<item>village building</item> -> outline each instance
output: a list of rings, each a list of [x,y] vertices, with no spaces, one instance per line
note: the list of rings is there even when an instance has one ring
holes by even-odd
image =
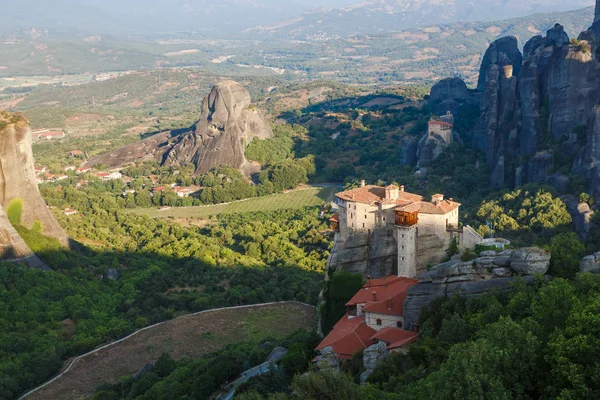
[[[378,230],[386,230],[391,233],[397,244],[397,257],[394,269],[400,277],[413,278],[426,271],[427,266],[441,263],[447,256],[446,251],[454,240],[460,248],[472,248],[484,239],[470,226],[462,227],[459,222],[459,211],[461,204],[451,199],[445,199],[442,194],[434,194],[430,201],[426,201],[422,196],[407,192],[404,186],[390,185],[386,187],[367,185],[362,180],[361,187],[336,194],[335,199],[339,213],[332,218],[332,228],[336,230],[336,242],[345,242],[357,232],[372,233]]]
[[[171,209],[171,207],[169,206],[163,206],[158,209],[159,212],[163,212]]]
[[[31,132],[33,141],[46,141],[63,139],[66,136],[63,130],[59,130],[39,129],[41,130],[35,130]]]
[[[35,166],[34,171],[36,176],[38,176],[42,174],[47,172],[47,168],[43,166]]]
[[[67,175],[57,174],[48,174],[50,173],[46,174],[45,173],[46,181],[53,182],[65,180],[69,178]]]
[[[75,215],[79,212],[78,211],[72,208],[65,208],[64,213],[64,215],[69,216]]]
[[[179,197],[184,198],[189,197],[194,191],[193,189],[188,187],[184,187],[176,186],[174,189],[175,194]]]
[[[68,166],[64,168],[64,170],[65,172],[74,171],[77,169],[76,166]]]
[[[136,190],[132,188],[128,188],[127,190],[126,188],[122,194],[123,197],[127,197],[130,194],[135,194],[136,192]]]
[[[98,177],[103,181],[109,181],[118,180],[122,178],[122,174],[119,172],[108,172],[110,173],[103,172],[99,172],[95,174]]]
[[[346,303],[347,313],[334,327],[331,331],[315,349],[322,354],[332,349],[338,360],[348,360],[357,352],[380,342],[384,342],[388,351],[393,352],[401,351],[418,338],[418,334],[404,329],[403,306],[409,288],[419,282],[417,280],[392,275],[379,279],[369,279],[365,285]]]
[[[84,174],[89,172],[93,169],[90,167],[79,167],[81,168],[77,168],[76,171],[77,174]]]

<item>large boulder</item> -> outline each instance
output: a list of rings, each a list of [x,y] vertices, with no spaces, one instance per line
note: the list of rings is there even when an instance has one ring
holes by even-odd
[[[588,256],[583,259],[580,265],[580,272],[585,273],[587,272],[596,274],[600,273],[600,252],[593,255]]]
[[[315,362],[316,366],[320,369],[333,369],[337,370],[339,367],[339,360],[332,346],[330,346],[320,350],[320,354],[316,357]]]
[[[539,248],[526,248],[515,251],[513,251],[510,258],[511,268],[521,275],[525,275],[546,274],[550,266],[551,254]]]

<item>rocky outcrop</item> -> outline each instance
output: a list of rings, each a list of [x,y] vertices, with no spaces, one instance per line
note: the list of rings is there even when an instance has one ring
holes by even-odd
[[[519,52],[516,39],[512,37],[503,38],[491,44],[483,60],[477,89],[484,93],[481,105],[481,116],[474,131],[473,140],[474,145],[485,151],[493,185],[497,187],[533,182],[546,183],[550,177],[554,160],[549,152],[552,142],[561,144],[560,148],[565,150],[561,156],[573,159],[579,147],[573,131],[588,125],[588,145],[582,150],[573,168],[575,172],[590,178],[593,182],[592,186],[598,188],[598,173],[595,168],[596,158],[594,141],[600,141],[600,128],[596,128],[595,107],[600,100],[600,64],[594,55],[595,37],[593,30],[582,34],[577,42],[571,42],[563,27],[557,23],[545,36],[535,36],[524,45],[522,58]]]
[[[419,283],[409,289],[404,305],[404,329],[412,330],[422,308],[438,297],[450,297],[456,294],[464,296],[474,296],[483,294],[496,289],[507,290],[516,276],[520,276],[528,282],[533,282],[533,275],[547,273],[551,257],[550,253],[538,248],[526,248],[517,250],[506,250],[501,252],[491,251],[483,251],[479,257],[469,261],[462,261],[460,256],[455,256],[449,261],[436,266],[419,276]]]
[[[380,341],[379,343],[372,345],[363,351],[363,365],[365,370],[360,376],[361,383],[364,384],[369,376],[376,368],[377,364],[380,360],[388,355],[386,343]]]
[[[518,47],[518,43],[516,38],[512,36],[508,36],[499,39],[492,43],[485,54],[480,69],[480,73],[477,88],[480,92],[485,90],[489,70],[493,65],[508,66],[512,66],[513,68],[510,75],[519,75],[522,65],[523,57]]]
[[[0,202],[2,206],[0,210],[0,242],[2,259],[16,261],[25,261],[30,267],[45,268],[43,264],[28,247],[12,225],[7,215],[7,209],[19,203],[22,209],[19,223],[25,227],[31,229],[36,221],[40,223],[44,235],[57,239],[63,246],[68,247],[70,243],[68,236],[48,209],[38,190],[37,181],[34,170],[34,162],[31,145],[32,144],[31,131],[27,121],[21,114],[12,114],[1,112],[0,117]],[[13,218],[19,218],[17,213]]]
[[[251,102],[250,95],[244,87],[233,81],[223,81],[215,85],[203,103],[202,113],[194,134],[183,135],[179,139],[167,153],[164,161],[165,165],[181,165],[191,162],[196,164],[196,174],[202,174],[220,165],[227,165],[242,169],[246,166],[247,162],[244,154],[246,146],[255,138],[263,139],[270,138],[273,134],[269,125],[258,110],[250,108]]]
[[[328,260],[328,270],[332,269],[337,271],[341,270],[362,275],[364,277],[371,276],[372,278],[383,277],[388,275],[397,273],[397,243],[394,238],[392,229],[378,229],[371,233],[365,232],[353,232],[345,242],[336,240],[335,246]]]
[[[492,174],[492,184],[498,187],[503,185],[505,180],[505,155],[509,154],[514,151],[516,144],[517,123],[519,114],[517,96],[518,78],[514,75],[520,73],[522,58],[516,38],[512,37],[500,39],[492,44],[486,53],[481,69],[478,87],[484,94],[481,104],[481,117],[474,130],[473,137],[473,145],[486,152],[486,163]]]
[[[244,154],[246,146],[256,138],[262,139],[271,138],[273,134],[269,124],[260,111],[252,107],[249,93],[243,86],[234,81],[226,80],[215,85],[204,101],[200,118],[196,125],[188,130],[164,132],[140,142],[92,159],[88,163],[88,165],[103,164],[113,167],[144,159],[152,159],[160,162],[164,165],[182,165],[193,163],[196,167],[195,174],[201,174],[221,165],[227,165],[246,170],[249,166]]]
[[[596,274],[600,273],[600,252],[595,253],[595,254],[585,257],[582,261],[580,265],[580,272],[585,273],[587,272]]]
[[[581,240],[585,241],[590,233],[592,220],[595,213],[587,203],[581,202],[573,195],[565,195],[560,197],[572,218],[575,228],[575,229]]]
[[[315,361],[316,366],[321,370],[326,369],[333,369],[337,370],[339,367],[339,360],[332,346],[330,346],[320,350],[319,355],[316,356]]]
[[[599,194],[600,188],[600,105],[593,108],[589,122],[587,133],[587,144],[582,148],[580,153],[574,164],[573,169],[574,172],[584,176],[589,179],[592,188],[595,188],[595,194]]]
[[[428,104],[434,114],[443,115],[450,111],[453,115],[459,115],[460,110],[460,106],[465,104],[472,105],[477,105],[479,101],[475,93],[474,93],[468,89],[466,83],[461,79],[456,77],[441,80],[432,87],[429,99]]]

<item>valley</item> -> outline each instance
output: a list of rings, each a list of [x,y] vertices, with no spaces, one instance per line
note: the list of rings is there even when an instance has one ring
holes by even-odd
[[[331,0],[326,8],[314,9],[315,1],[293,1],[287,10],[268,0],[207,5],[200,0],[134,6],[137,0],[115,9],[112,1],[82,3],[68,20],[60,10],[81,0],[64,0],[46,14],[21,14],[38,0],[8,10],[23,17],[0,31],[0,165],[0,399],[28,398],[114,400],[145,399],[334,400],[456,398],[596,398],[599,392],[597,367],[600,287],[600,117],[600,2],[565,3],[544,0],[535,4],[490,0],[483,5],[454,0],[404,2]]]

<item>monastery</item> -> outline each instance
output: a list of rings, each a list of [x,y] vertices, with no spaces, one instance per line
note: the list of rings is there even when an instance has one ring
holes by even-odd
[[[359,350],[369,350],[383,343],[386,352],[392,353],[406,350],[406,346],[418,339],[417,326],[404,326],[404,302],[410,287],[420,282],[415,278],[426,270],[429,265],[438,264],[447,258],[447,249],[455,239],[460,249],[472,249],[484,239],[471,227],[461,227],[459,223],[460,204],[439,194],[432,195],[431,201],[426,201],[422,196],[405,191],[404,186],[391,185],[384,187],[368,185],[363,180],[359,188],[338,193],[335,199],[339,212],[330,220],[336,232],[336,244],[346,242],[354,235],[367,233],[371,239],[379,236],[370,234],[383,230],[392,233],[397,245],[397,274],[377,279],[367,278],[367,282],[346,305],[347,312],[315,350],[321,354],[314,360],[319,364],[324,363],[330,365],[349,359]]]
[[[405,191],[405,187],[393,185],[385,187],[367,185],[363,180],[359,188],[338,193],[335,198],[339,213],[332,218],[332,226],[337,231],[336,242],[344,242],[357,232],[365,232],[370,234],[378,230],[392,229],[394,239],[397,244],[397,263],[396,274],[401,277],[414,278],[426,271],[427,266],[441,263],[447,256],[446,251],[454,239],[462,250],[473,248],[484,239],[471,226],[461,227],[459,223],[459,212],[460,204],[451,199],[446,199],[440,194],[433,195],[430,201],[425,201],[422,196]]]

